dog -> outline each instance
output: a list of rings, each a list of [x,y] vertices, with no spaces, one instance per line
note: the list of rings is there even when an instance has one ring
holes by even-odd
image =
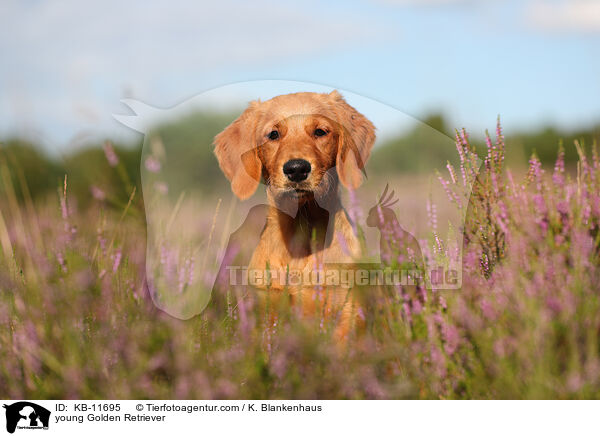
[[[327,93],[303,92],[278,96],[266,101],[253,101],[239,117],[214,138],[214,151],[220,167],[230,184],[234,195],[243,200],[253,195],[261,180],[266,185],[268,204],[265,225],[248,266],[248,271],[292,271],[308,273],[320,268],[326,274],[327,265],[351,263],[361,255],[360,243],[341,201],[341,186],[354,190],[361,185],[364,175],[364,168],[376,138],[374,124],[346,102],[338,91]],[[266,281],[265,275],[255,275],[264,279],[254,281],[253,286],[262,289],[273,290],[290,289],[290,282]],[[305,295],[315,288],[302,283],[294,287],[292,295]],[[344,300],[346,294],[338,292],[338,303]],[[316,310],[313,304],[307,311]],[[347,304],[341,303],[347,313]],[[316,299],[303,298],[304,302]]]

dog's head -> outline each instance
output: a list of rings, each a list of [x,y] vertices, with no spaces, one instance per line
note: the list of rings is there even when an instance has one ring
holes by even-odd
[[[328,94],[310,93],[299,93],[279,96],[265,102],[253,101],[237,120],[215,137],[215,153],[222,170],[230,182],[234,194],[243,200],[250,197],[255,191],[262,176],[274,197],[292,197],[301,200],[322,195],[331,191],[338,178],[345,187],[355,189],[361,184],[364,166],[368,158],[375,139],[375,128],[371,122],[347,103],[337,91]]]

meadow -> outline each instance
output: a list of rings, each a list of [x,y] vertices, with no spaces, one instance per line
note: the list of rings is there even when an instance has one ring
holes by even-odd
[[[268,317],[252,294],[240,301],[235,294],[214,295],[204,312],[186,321],[174,318],[154,307],[145,281],[146,229],[140,193],[119,164],[107,166],[122,191],[118,201],[94,185],[85,206],[72,192],[70,178],[62,176],[55,192],[33,198],[29,188],[30,175],[0,152],[0,183],[3,187],[0,217],[0,394],[4,398],[53,399],[132,399],[155,398],[200,399],[474,399],[579,399],[600,397],[600,159],[595,145],[571,142],[555,146],[555,165],[545,165],[532,153],[525,174],[506,166],[504,137],[499,126],[493,138],[487,136],[483,147],[474,148],[465,130],[456,133],[457,166],[451,166],[438,180],[458,208],[466,208],[463,254],[463,287],[457,291],[425,291],[417,302],[399,286],[368,310],[366,328],[351,335],[342,347],[334,338],[335,319],[302,316],[285,302],[269,309],[278,312],[277,324],[265,322]],[[468,199],[455,196],[464,178],[471,178],[474,190]],[[123,156],[113,150],[105,156],[123,162]],[[472,164],[476,156],[485,163],[479,170]],[[575,157],[565,165],[565,154]]]

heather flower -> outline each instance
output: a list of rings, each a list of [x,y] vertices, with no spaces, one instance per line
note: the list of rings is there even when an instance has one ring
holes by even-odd
[[[450,187],[450,185],[448,181],[447,181],[438,173],[437,175],[438,179],[444,190],[450,202],[455,203],[458,207],[459,209],[462,208],[462,203],[458,196]]]
[[[464,187],[467,185],[467,178],[465,169],[466,157],[465,150],[466,142],[463,142],[462,138],[457,130],[456,135],[456,146],[458,153],[460,161],[460,168]]]
[[[452,324],[442,320],[441,326],[442,336],[444,340],[444,350],[448,355],[452,355],[457,349],[459,345],[460,341],[460,336],[457,328]]]
[[[186,265],[184,264],[183,266],[179,268],[178,277],[178,293],[182,293],[187,283],[186,280]]]
[[[554,168],[554,172],[552,178],[555,186],[562,188],[564,185],[565,178],[564,177],[565,168],[564,165],[564,150],[561,145]]]
[[[488,170],[492,168],[492,162],[494,162],[496,157],[495,154],[495,147],[492,142],[488,132],[486,131],[485,135],[485,139],[487,151],[487,155],[485,159],[485,166]]]
[[[495,321],[497,318],[497,314],[493,304],[487,299],[483,299],[480,303],[480,307],[481,311],[484,316],[485,317],[491,321]]]
[[[541,190],[541,188],[543,181],[542,177],[543,173],[542,167],[541,163],[535,154],[529,159],[529,169],[527,177],[530,182],[537,182],[538,190]]]
[[[489,277],[490,275],[490,265],[488,255],[485,253],[483,253],[480,260],[480,266],[482,270],[485,277]]]
[[[498,116],[496,128],[496,132],[497,144],[499,151],[503,152],[504,150],[504,135],[503,135],[501,123],[500,116]]]
[[[454,167],[448,162],[446,167],[447,167],[449,173],[453,184],[455,184],[457,183],[457,179]]]
[[[158,159],[153,156],[150,156],[146,158],[145,162],[145,166],[147,170],[154,173],[158,173],[161,169],[161,165]]]
[[[177,259],[176,252],[169,248],[167,244],[163,244],[160,249],[160,263],[165,276],[169,281],[171,281],[175,272],[175,266]]]
[[[163,182],[156,182],[154,185],[155,188],[158,193],[163,194],[163,195],[168,193],[169,189],[167,184]]]
[[[546,298],[546,304],[548,308],[552,311],[554,315],[556,315],[560,313],[562,309],[562,305],[561,300],[554,296],[549,296],[547,297]]]
[[[445,253],[444,247],[443,243],[441,239],[437,233],[434,233],[434,239],[435,243],[434,248],[434,252],[442,254]]]
[[[66,198],[65,196],[61,196],[60,200],[61,212],[62,217],[65,221],[67,219],[69,214],[68,211],[67,205]]]
[[[97,231],[97,240],[99,244],[101,250],[103,254],[106,254],[106,238],[104,237],[102,228],[98,228]]]
[[[533,197],[533,204],[535,209],[538,213],[542,215],[546,213],[547,209],[544,197],[542,194],[535,194]]]
[[[445,378],[447,375],[447,369],[446,360],[440,349],[436,345],[431,345],[430,350],[430,358],[432,366],[433,367],[437,377],[441,379]]]
[[[105,193],[99,188],[94,185],[93,184],[90,188],[90,191],[92,195],[96,200],[103,201],[106,197]]]
[[[122,253],[121,249],[120,248],[116,250],[112,257],[113,261],[113,265],[112,269],[113,273],[117,273],[116,272],[119,267],[121,261]]]
[[[437,232],[437,206],[430,200],[432,199],[428,199],[426,206],[427,214],[428,215],[429,225],[431,229],[434,233]]]
[[[187,284],[190,286],[193,284],[194,280],[195,262],[195,258],[192,256],[189,260],[188,258],[188,262],[187,266],[188,270]]]
[[[185,259],[184,264],[180,267],[178,277],[178,291],[179,293],[183,292],[186,287],[191,285],[193,280],[194,275],[194,261],[193,257],[189,257]]]
[[[509,220],[506,204],[503,200],[499,200],[497,206],[498,204],[498,212],[496,216],[497,222],[501,230],[505,235],[509,234],[508,224]]]
[[[112,145],[109,141],[105,141],[104,148],[105,156],[109,165],[112,167],[116,167],[119,163],[119,160]]]
[[[466,130],[466,129],[462,128],[460,133],[461,141],[462,145],[466,147],[468,146],[468,140],[469,136]]]

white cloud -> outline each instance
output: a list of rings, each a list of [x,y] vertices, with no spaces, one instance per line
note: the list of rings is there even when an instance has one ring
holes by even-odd
[[[553,31],[600,32],[600,0],[566,0],[558,1],[538,0],[531,3],[527,8],[525,17],[529,25],[540,30]]]

